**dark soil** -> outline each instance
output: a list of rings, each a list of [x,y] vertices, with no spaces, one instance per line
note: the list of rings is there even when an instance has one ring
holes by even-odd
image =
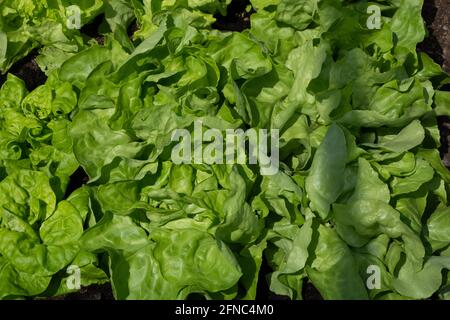
[[[48,300],[114,300],[114,297],[112,293],[112,289],[110,284],[106,284],[104,285],[94,285],[87,287],[81,288],[79,292],[63,296],[48,298]]]
[[[427,39],[419,45],[418,50],[427,53],[450,74],[450,37],[449,33],[450,23],[450,0],[425,0],[423,13],[429,33]],[[215,16],[217,21],[212,25],[216,29],[226,31],[241,31],[250,28],[250,16],[254,11],[247,11],[250,1],[233,0],[229,7],[226,18],[219,14]],[[47,78],[34,60],[38,53],[36,49],[26,57],[13,65],[9,72],[19,77],[25,81],[28,90],[32,90],[38,86],[44,84]],[[80,292],[51,299],[58,300],[108,300],[113,299],[111,285],[96,285],[81,289]],[[445,165],[450,168],[450,119],[441,116],[438,120],[442,141],[441,154],[444,160]],[[259,299],[286,299],[286,297],[278,296],[271,293],[265,280],[264,275],[270,272],[265,263],[262,267],[257,297]],[[99,16],[92,22],[82,28],[81,32],[88,37],[96,39],[99,44],[103,44],[105,38],[98,32],[104,16]],[[67,195],[89,181],[84,170],[80,169],[73,174],[67,191]],[[303,295],[306,300],[318,300],[323,298],[313,285],[306,281],[303,287]],[[138,28],[137,24],[133,21],[127,29],[130,38]],[[4,83],[7,75],[0,75],[0,86]]]
[[[38,50],[33,50],[30,54],[16,63],[10,68],[9,72],[20,78],[24,81],[27,88],[30,91],[34,90],[37,87],[45,83],[47,79],[47,76],[41,70],[35,60],[38,54]],[[6,75],[0,75],[0,87],[6,80]]]
[[[438,123],[440,131],[441,137],[441,146],[440,151],[441,157],[445,166],[450,169],[450,119],[447,117],[438,117]]]
[[[308,282],[305,282],[303,286],[303,290],[302,294],[305,300],[323,300],[323,298],[319,292],[314,286],[311,282],[307,281]]]
[[[233,0],[227,9],[227,15],[223,16],[220,14],[215,14],[216,22],[211,26],[215,29],[225,31],[234,31],[241,32],[246,29],[250,29],[250,18],[251,14],[255,12],[253,9],[247,11],[247,8],[251,8],[250,0]]]
[[[423,15],[425,19],[427,27],[429,31],[429,36],[419,45],[418,50],[425,52],[435,61],[441,65],[446,72],[450,74],[450,14],[450,0],[425,0],[423,11]],[[441,135],[441,146],[440,150],[441,156],[445,165],[450,169],[450,119],[447,117],[439,117],[438,122]],[[441,89],[443,90],[450,91],[450,86],[448,85]]]
[[[135,20],[133,21],[132,21],[130,25],[129,25],[127,29],[127,33],[130,39],[133,39],[133,36],[135,32],[139,30],[139,27],[136,20]]]
[[[105,44],[104,43],[104,36],[102,36],[99,32],[100,25],[102,24],[105,18],[106,17],[102,14],[98,16],[91,22],[83,26],[80,31],[82,34],[94,39],[101,45]]]
[[[70,178],[70,181],[66,190],[66,192],[65,196],[67,197],[74,191],[86,184],[89,180],[89,178],[85,171],[84,171],[82,167],[79,167],[72,175]]]
[[[425,0],[423,11],[423,15],[425,19],[427,27],[429,31],[429,35],[425,41],[419,45],[419,50],[428,53],[433,59],[435,61],[440,64],[447,73],[450,73],[450,35],[449,31],[450,25],[450,0]]]

